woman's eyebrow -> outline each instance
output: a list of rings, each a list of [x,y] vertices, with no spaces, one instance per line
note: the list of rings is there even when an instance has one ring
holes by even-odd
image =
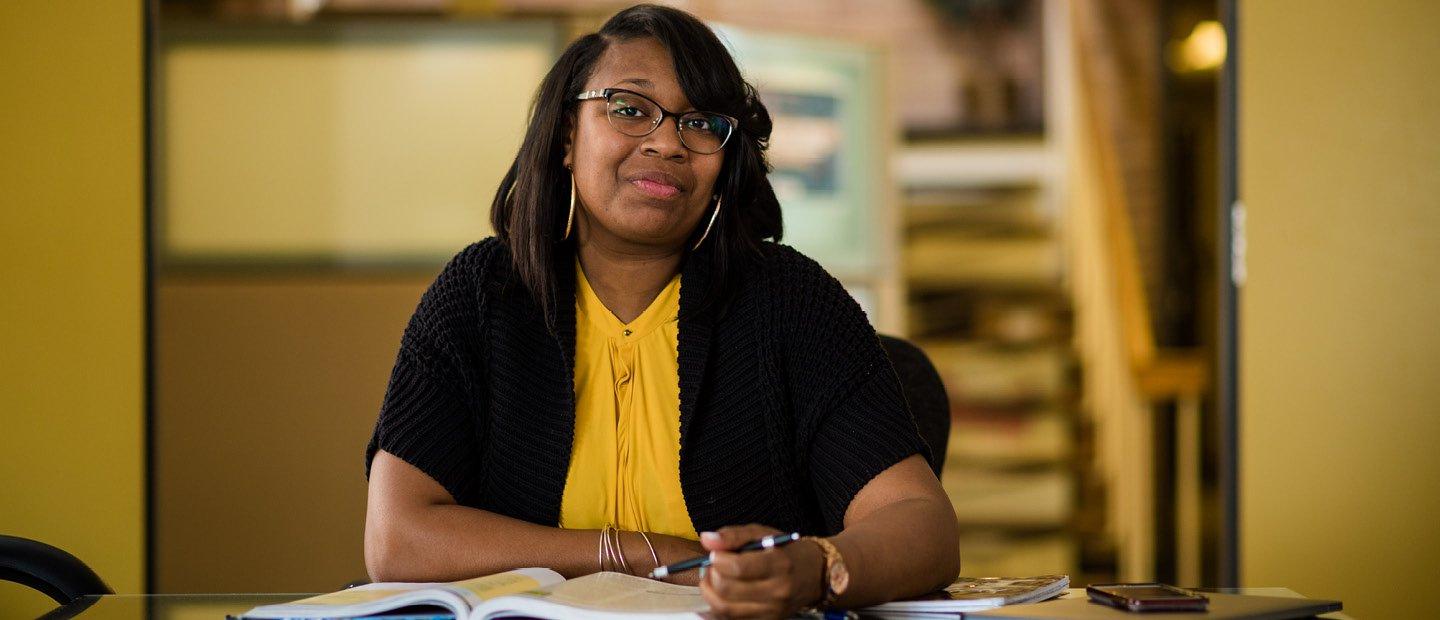
[[[623,84],[628,83],[633,84],[639,87],[653,90],[654,86],[654,82],[644,78],[628,78],[620,80],[617,84]],[[697,110],[692,106],[687,105],[687,109],[679,113],[686,113]],[[638,94],[654,99],[653,95],[642,92]]]

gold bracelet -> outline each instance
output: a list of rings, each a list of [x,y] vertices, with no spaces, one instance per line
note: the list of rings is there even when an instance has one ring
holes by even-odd
[[[614,570],[615,566],[615,557],[611,539],[614,529],[612,525],[607,525],[603,533],[603,546],[607,563],[605,570]]]
[[[605,534],[606,530],[602,529],[600,533],[599,540],[597,547],[597,563],[599,572],[604,572],[605,568],[604,562],[605,558],[604,550]]]
[[[654,566],[651,568],[659,568],[661,565],[654,547],[647,535],[644,531],[638,531],[638,532],[646,544],[652,556],[652,560],[654,561]]]
[[[609,560],[608,570],[618,570],[630,574],[631,569],[624,555],[622,543],[620,536],[620,530],[613,525],[606,525],[602,533],[602,541],[603,557]],[[602,560],[602,571],[607,568]]]
[[[606,530],[605,543],[606,556],[608,561],[607,570],[615,570],[616,564],[612,540],[614,530],[612,526],[607,526]]]
[[[624,554],[622,536],[622,531],[617,528],[614,532],[612,539],[621,570],[623,572],[627,574],[633,574],[627,559]]]
[[[614,568],[615,564],[614,556],[611,538],[615,529],[613,525],[607,524],[601,529],[599,546],[600,550],[600,570],[603,572]]]

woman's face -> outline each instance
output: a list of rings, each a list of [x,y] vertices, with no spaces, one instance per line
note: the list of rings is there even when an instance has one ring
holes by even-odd
[[[578,102],[576,124],[571,128],[564,161],[572,170],[576,186],[576,231],[581,243],[601,242],[618,248],[678,250],[709,211],[714,183],[723,162],[724,150],[703,156],[687,149],[678,137],[675,118],[669,116],[647,136],[634,137],[620,133],[608,122],[606,101],[602,98]],[[598,61],[585,90],[619,88],[640,93],[671,112],[682,113],[694,110],[680,87],[669,52],[653,37],[611,44]]]

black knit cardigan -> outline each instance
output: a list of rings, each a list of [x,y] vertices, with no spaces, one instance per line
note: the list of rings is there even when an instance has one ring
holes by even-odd
[[[696,313],[710,280],[705,260],[687,260],[682,270],[678,343],[681,488],[695,531],[710,531],[729,524],[760,523],[787,531],[827,535],[842,530],[844,514],[856,493],[878,473],[910,455],[928,451],[906,406],[894,371],[864,313],[837,281],[812,260],[786,246],[765,242],[762,259],[744,262],[726,303]],[[515,274],[507,247],[493,237],[467,247],[451,260],[425,293],[406,328],[366,457],[366,474],[378,448],[422,469],[461,504],[544,525],[557,526],[574,436],[574,260],[568,244],[557,246],[555,306],[549,322]]]

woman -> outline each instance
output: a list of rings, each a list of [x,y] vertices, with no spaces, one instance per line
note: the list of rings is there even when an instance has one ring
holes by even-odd
[[[893,371],[861,309],[817,263],[769,240],[781,238],[781,219],[763,154],[772,127],[768,113],[712,31],[682,11],[644,4],[618,13],[599,31],[572,43],[541,83],[520,152],[497,192],[491,217],[497,236],[470,246],[451,261],[428,290],[407,327],[367,455],[369,490],[365,545],[369,574],[376,580],[450,580],[526,566],[548,566],[568,576],[608,569],[644,574],[655,566],[713,551],[714,564],[703,577],[684,572],[673,579],[695,584],[720,616],[774,617],[811,605],[854,606],[922,593],[949,583],[959,572],[954,512],[931,471]],[[784,530],[808,535],[795,544],[759,552],[731,553],[744,542]]]

